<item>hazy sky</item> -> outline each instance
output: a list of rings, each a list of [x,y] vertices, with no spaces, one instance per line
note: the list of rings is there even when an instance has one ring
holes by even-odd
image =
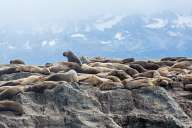
[[[75,20],[87,18],[88,16],[92,16],[106,14],[106,13],[117,14],[126,14],[143,13],[147,13],[160,12],[165,10],[183,12],[190,12],[191,10],[192,4],[192,0],[0,0],[0,23],[25,22],[34,22],[45,21],[64,20],[68,20],[72,19]]]

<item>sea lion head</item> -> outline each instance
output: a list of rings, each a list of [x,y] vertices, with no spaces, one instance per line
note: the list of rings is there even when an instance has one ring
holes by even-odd
[[[64,53],[63,51],[63,56],[67,57],[73,55],[73,52],[71,51],[65,51]]]

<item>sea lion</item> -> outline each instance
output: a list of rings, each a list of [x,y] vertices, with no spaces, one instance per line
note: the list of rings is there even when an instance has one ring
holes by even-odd
[[[22,105],[14,101],[3,100],[5,101],[0,101],[0,111],[9,111],[13,112],[17,115],[22,115],[24,112]]]
[[[45,77],[37,75],[34,75],[30,76],[26,78],[16,79],[18,80],[14,80],[11,82],[18,83],[18,85],[27,85],[38,82],[43,81],[47,80],[46,79]]]
[[[16,69],[16,71],[25,72],[38,73],[45,74],[46,75],[50,74],[50,70],[47,68],[41,68],[37,66],[27,65],[20,65],[22,66],[18,66]]]
[[[83,78],[80,78],[79,82],[82,84],[88,84],[96,87],[100,87],[101,84],[105,82],[114,82],[112,80],[104,78],[101,78],[95,75],[88,75]]]
[[[192,61],[192,59],[190,58],[180,58],[182,59],[178,59],[176,62],[188,61]]]
[[[153,84],[157,86],[160,86],[166,88],[172,88],[172,86],[173,80],[169,78],[165,77],[163,77],[159,76],[161,77],[157,77],[153,80]]]
[[[132,64],[138,64],[145,68],[145,69],[152,70],[157,70],[160,66],[156,64],[151,62],[141,61],[137,61],[129,63]]]
[[[76,71],[74,70],[70,70],[70,71],[63,73],[58,73],[52,74],[45,79],[48,81],[59,81],[74,82],[78,82],[78,76]]]
[[[128,74],[128,75],[133,76],[139,73],[136,69],[129,67],[124,71]]]
[[[44,81],[42,82],[38,82],[32,85],[28,86],[24,89],[25,92],[34,91],[32,92],[43,93],[44,91],[44,90],[48,89],[52,89],[56,87],[56,85],[57,87],[59,83],[58,82],[50,81]]]
[[[134,58],[125,58],[127,59],[123,59],[122,62],[124,64],[132,62],[136,61],[135,60]]]
[[[8,74],[17,73],[18,71],[17,72],[16,67],[9,67],[5,66],[5,67],[0,68],[0,75]]]
[[[180,61],[182,62],[178,62],[173,65],[172,68],[176,68],[187,69],[192,69],[192,61]]]
[[[143,87],[150,86],[154,86],[153,79],[151,78],[140,78],[142,79],[132,80],[125,80],[122,82],[124,86],[124,88],[129,89],[137,89]]]
[[[111,72],[107,75],[116,76],[117,77],[121,80],[122,80],[132,77],[128,75],[125,71],[121,70],[116,70]]]
[[[188,74],[186,75],[180,75],[177,77],[181,77],[179,78],[181,82],[182,80],[182,82],[184,85],[188,84],[192,84],[192,74]]]
[[[74,62],[80,65],[82,64],[82,63],[78,57],[71,51],[65,51],[67,52],[63,52],[63,56],[67,57],[69,63],[70,62]]]
[[[140,65],[138,64],[130,64],[129,66],[134,69],[138,71],[140,73],[147,71],[147,70]]]
[[[123,88],[123,84],[120,82],[104,82],[100,85],[99,89],[104,91],[105,90],[112,90],[116,89]]]
[[[23,60],[17,59],[13,59],[15,60],[10,60],[10,64],[23,64],[24,66],[25,62]]]
[[[186,59],[186,57],[164,57],[166,58],[162,58],[161,61],[176,61],[180,59]]]
[[[26,87],[22,86],[13,86],[15,87],[9,86],[2,86],[4,87],[0,87],[0,100],[6,99],[10,99],[17,95],[17,94],[22,93],[24,92],[24,88]]]
[[[151,62],[160,66],[160,67],[164,67],[169,66],[170,67],[174,65],[175,63],[175,61],[156,61],[158,62],[154,61],[156,62],[152,61]]]
[[[129,67],[128,65],[117,63],[106,63],[97,62],[93,63],[88,64],[93,67],[105,67],[111,69],[122,70],[126,71]]]
[[[116,76],[108,76],[105,78],[112,80],[114,82],[121,82],[121,80]]]
[[[46,62],[45,67],[50,67],[54,65],[51,63],[47,63]]]
[[[138,77],[142,77],[153,78],[157,76],[159,76],[161,75],[157,72],[159,71],[152,70],[147,71],[142,73],[139,73],[133,76],[134,78]]]
[[[81,73],[94,74],[100,73],[102,71],[96,68],[97,67],[92,67],[86,64],[82,64],[81,69]]]

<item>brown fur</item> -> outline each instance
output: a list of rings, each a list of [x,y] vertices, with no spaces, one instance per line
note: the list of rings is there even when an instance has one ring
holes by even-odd
[[[4,101],[0,101],[0,111],[9,111],[13,112],[17,115],[22,115],[24,112],[21,104],[18,103],[14,101],[10,101],[6,100]]]
[[[121,80],[122,80],[132,77],[130,76],[125,72],[122,70],[116,70],[111,72],[107,75],[115,76],[119,78]]]
[[[25,62],[19,59],[14,59],[16,60],[10,60],[10,64],[25,64]]]
[[[156,74],[157,76],[158,72],[153,70],[149,70],[151,71],[148,71],[134,75],[134,78],[139,77],[145,77],[150,78],[154,78]]]
[[[121,81],[118,77],[114,76],[108,76],[105,78],[112,80],[114,82],[121,82]]]
[[[13,86],[15,87],[9,86],[3,86],[5,87],[0,87],[0,99],[2,100],[3,99],[12,98],[18,94],[23,92],[24,91],[24,87],[20,86]]]
[[[53,74],[47,77],[46,80],[49,81],[59,81],[74,82],[78,82],[78,77],[76,71],[72,70],[69,71],[64,73],[59,73]]]
[[[123,59],[122,62],[124,64],[132,62],[136,61],[135,60],[134,58],[125,58],[127,59]]]
[[[129,89],[135,89],[143,87],[152,85],[152,79],[146,78],[142,78],[144,79],[132,80],[125,80],[122,82],[124,86],[124,88]]]
[[[161,61],[176,61],[180,59],[185,59],[187,57],[164,57],[166,58],[162,58]]]
[[[67,52],[63,52],[63,56],[67,57],[68,61],[68,62],[72,62],[76,63],[80,65],[82,64],[79,58],[71,51],[65,51]]]
[[[121,88],[123,88],[123,84],[120,82],[104,82],[100,85],[99,89],[100,87],[100,90],[111,90]]]
[[[24,72],[38,73],[44,74],[48,75],[46,74],[50,74],[50,73],[49,69],[45,68],[41,68],[37,66],[25,65],[20,65],[22,66],[18,66],[16,69],[17,71]]]
[[[145,68],[145,69],[152,70],[157,70],[160,66],[156,64],[151,62],[141,61],[137,61],[130,63],[133,64],[138,64]]]
[[[131,76],[135,76],[133,75],[140,73],[138,71],[130,67],[126,69],[128,70],[124,71]]]
[[[81,69],[82,69],[82,73],[92,74],[96,74],[101,72],[102,71],[96,68],[97,67],[92,67],[86,64],[82,64]]]
[[[29,91],[37,92],[40,93],[44,92],[44,90],[48,89],[52,89],[57,86],[58,86],[58,83],[53,81],[42,81],[44,82],[39,82],[34,84],[34,85],[29,86],[24,89],[24,91],[28,92]]]
[[[138,71],[140,73],[147,71],[147,70],[140,65],[138,64],[130,64],[129,66],[134,69]]]
[[[84,77],[84,79],[81,79],[80,82],[81,83],[89,84],[93,86],[100,87],[101,84],[105,82],[111,82],[113,81],[105,78],[101,78],[95,75],[86,75],[88,76]]]
[[[172,66],[172,68],[176,68],[187,69],[192,67],[192,62],[188,61],[180,61],[182,62],[178,62]]]

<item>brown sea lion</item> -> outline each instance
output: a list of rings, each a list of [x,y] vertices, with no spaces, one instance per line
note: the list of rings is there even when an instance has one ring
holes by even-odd
[[[105,78],[112,80],[114,82],[121,82],[121,81],[118,77],[114,76],[108,76]]]
[[[186,57],[164,57],[166,58],[162,58],[161,61],[176,61],[180,59],[186,59]]]
[[[77,73],[75,70],[71,70],[69,71],[64,73],[60,73],[52,74],[45,79],[48,81],[59,81],[74,82],[78,82],[78,78]]]
[[[140,73],[147,71],[147,70],[140,65],[138,64],[130,64],[129,66],[134,69],[138,71]]]
[[[10,60],[10,64],[24,64],[26,63],[22,60],[18,59],[13,59],[15,60]]]
[[[182,62],[178,62],[173,65],[172,68],[176,68],[187,69],[192,69],[192,61],[180,61]]]
[[[176,63],[173,61],[159,61],[157,62],[152,62],[154,63],[160,66],[160,67],[164,67],[169,66],[170,67],[174,65]]]
[[[82,64],[79,58],[71,51],[65,51],[67,52],[63,52],[63,56],[67,57],[69,63],[70,62],[74,62],[80,65]]]
[[[88,64],[92,67],[105,67],[110,69],[123,70],[125,71],[130,68],[128,65],[117,63],[106,63],[97,62],[93,63]]]
[[[42,82],[38,82],[32,85],[25,87],[24,91],[27,92],[31,91],[39,93],[43,93],[44,91],[44,90],[48,89],[52,89],[57,86],[58,86],[59,83],[58,82],[50,81],[44,81]]]
[[[143,79],[131,80],[125,80],[122,82],[124,86],[124,88],[129,89],[137,89],[143,87],[149,86],[153,86],[154,85],[153,80],[154,79],[148,78],[141,78]]]
[[[15,80],[4,82],[5,83],[1,84],[1,87],[12,86],[17,86],[18,85],[23,86],[31,84],[37,82],[41,81],[45,81],[47,79],[45,77],[37,75],[33,75],[28,77]]]
[[[123,59],[122,62],[124,64],[132,62],[136,61],[135,60],[134,58],[125,58],[127,59]]]
[[[192,59],[190,58],[180,58],[182,59],[178,59],[176,62],[188,61],[192,61]]]
[[[115,76],[119,78],[121,80],[127,79],[131,77],[131,76],[126,73],[125,71],[121,70],[116,70],[111,72],[107,75]]]
[[[47,68],[41,68],[37,66],[27,65],[21,65],[17,67],[16,70],[22,72],[28,72],[35,73],[39,73],[47,75],[50,74],[50,70]]]
[[[142,73],[139,73],[133,76],[134,78],[139,77],[143,77],[152,78],[156,77],[156,75],[160,76],[161,75],[157,72],[159,71],[152,70],[147,71]]]
[[[94,74],[100,73],[102,71],[96,68],[97,67],[92,67],[86,64],[82,64],[81,69],[81,73]]]
[[[88,84],[93,86],[100,87],[101,84],[105,82],[114,82],[112,80],[104,78],[101,78],[95,75],[88,75],[83,78],[80,78],[79,82],[83,84]]]
[[[192,84],[192,74],[189,74],[185,75],[181,75],[177,77],[180,77],[180,82],[181,80],[184,85],[188,84]]]
[[[24,92],[24,88],[26,87],[22,86],[13,86],[15,87],[9,86],[2,86],[4,87],[0,87],[0,97],[1,101],[3,99],[8,99],[12,98],[17,95],[17,94],[22,93]]]
[[[1,68],[0,69],[0,75],[8,74],[17,73],[18,71],[17,72],[16,67],[9,67],[5,66]]]
[[[145,68],[145,69],[152,70],[157,70],[160,66],[156,64],[151,62],[141,61],[137,61],[129,63],[132,64],[138,64]]]
[[[13,112],[17,115],[22,115],[24,112],[22,105],[14,101],[3,100],[5,101],[0,101],[0,111],[9,111]]]
[[[47,68],[51,71],[50,72],[58,73],[56,72],[62,72],[60,71],[66,72],[72,69],[76,71],[77,72],[81,72],[81,66],[79,64],[72,62],[58,62],[54,64],[53,64]]]
[[[123,88],[123,84],[120,82],[103,82],[100,86],[99,88],[101,88],[99,89],[104,91],[105,90],[112,90],[116,89]]]

